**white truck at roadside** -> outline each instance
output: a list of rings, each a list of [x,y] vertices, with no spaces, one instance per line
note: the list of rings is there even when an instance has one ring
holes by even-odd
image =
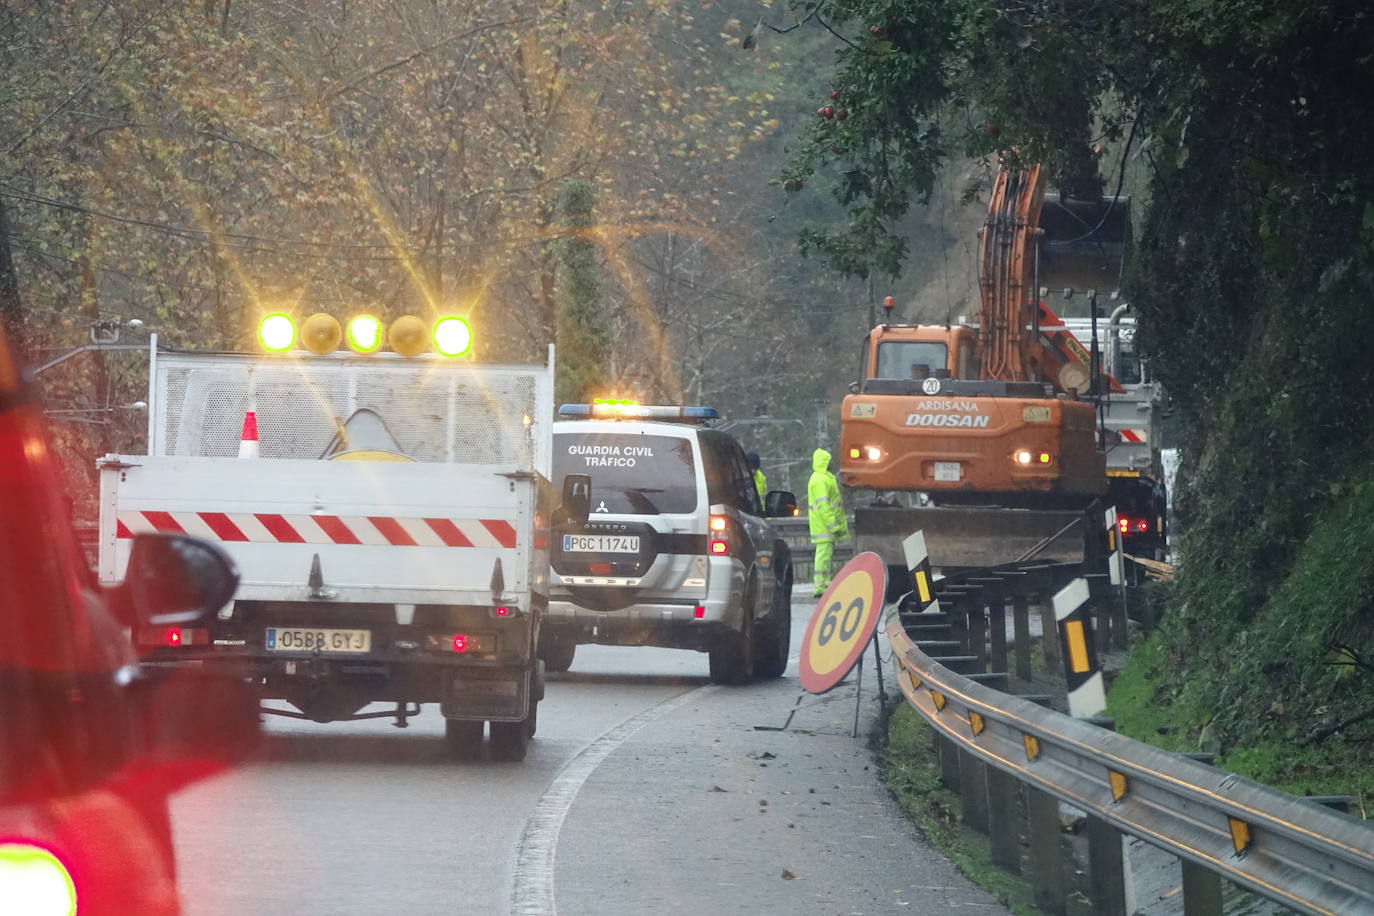
[[[158,352],[154,343],[150,369],[148,455],[109,455],[102,459],[98,573],[105,584],[121,580],[133,535],[143,531],[183,531],[219,543],[240,566],[241,586],[211,628],[139,631],[134,638],[152,663],[221,666],[240,672],[258,687],[266,712],[321,722],[391,716],[401,728],[426,703],[439,703],[452,749],[463,756],[478,748],[487,722],[494,756],[520,760],[534,731],[544,682],[537,641],[547,605],[549,517],[557,497],[549,483],[553,353],[545,365],[497,366],[432,357]],[[248,413],[256,419],[259,458],[237,458]]]

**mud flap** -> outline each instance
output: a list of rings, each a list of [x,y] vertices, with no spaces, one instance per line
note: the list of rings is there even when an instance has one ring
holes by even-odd
[[[481,719],[495,721],[523,721],[529,711],[531,678],[529,670],[473,668],[446,675],[441,710],[446,719]]]
[[[1025,560],[1052,562],[1081,562],[1084,558],[1084,516],[1082,512],[984,508],[934,508],[868,507],[855,509],[856,552],[875,551],[887,564],[905,569],[902,541],[914,531],[923,530],[931,565],[937,568],[994,566]]]

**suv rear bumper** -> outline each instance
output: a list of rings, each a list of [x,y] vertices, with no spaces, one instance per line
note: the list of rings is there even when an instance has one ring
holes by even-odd
[[[714,577],[707,596],[699,599],[650,595],[625,608],[608,611],[588,609],[573,602],[569,594],[555,585],[543,623],[544,636],[585,644],[628,645],[707,650],[721,634],[740,629],[743,597],[728,576]]]

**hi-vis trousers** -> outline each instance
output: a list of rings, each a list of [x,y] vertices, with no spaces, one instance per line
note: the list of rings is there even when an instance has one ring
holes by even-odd
[[[822,538],[812,538],[815,547],[813,573],[813,595],[818,597],[824,593],[831,580],[831,571],[835,542],[834,537]]]

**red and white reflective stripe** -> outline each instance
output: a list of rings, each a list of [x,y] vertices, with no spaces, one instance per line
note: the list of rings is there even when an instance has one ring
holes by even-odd
[[[1149,432],[1145,429],[1121,429],[1118,431],[1123,441],[1131,443],[1146,443]]]
[[[124,511],[117,515],[117,538],[129,538],[141,532],[184,533],[212,541],[262,543],[339,544],[343,545],[509,548],[516,547],[516,534],[512,524],[499,519],[411,518],[245,513]]]

